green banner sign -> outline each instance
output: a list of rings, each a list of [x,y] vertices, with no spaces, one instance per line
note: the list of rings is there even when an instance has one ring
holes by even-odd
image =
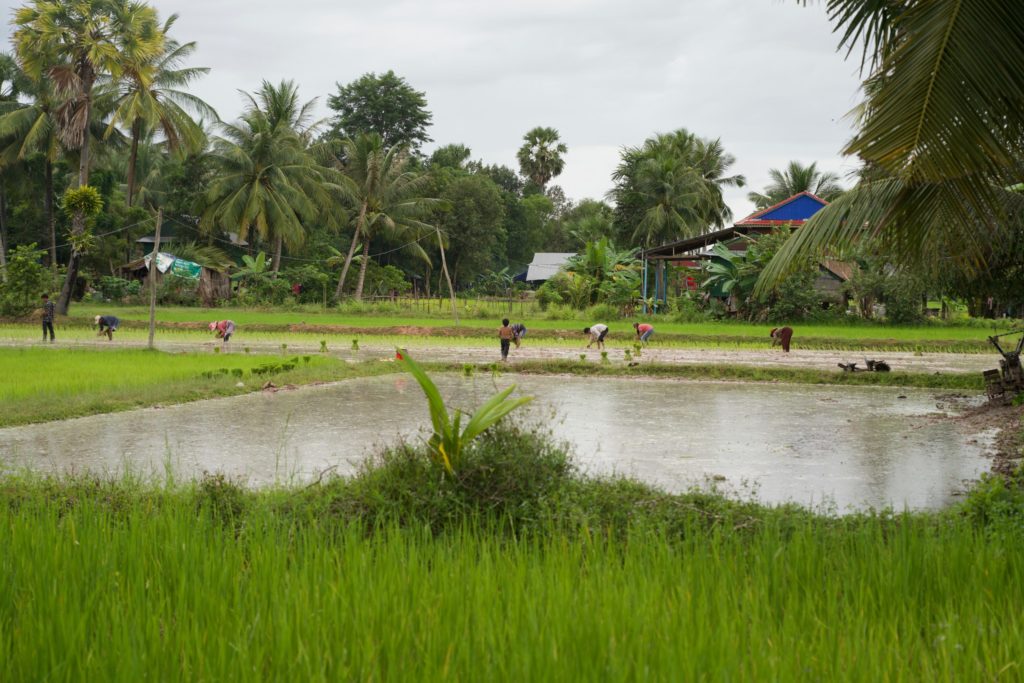
[[[171,265],[170,272],[174,275],[178,277],[193,279],[200,279],[201,266],[196,263],[179,259],[175,259]]]

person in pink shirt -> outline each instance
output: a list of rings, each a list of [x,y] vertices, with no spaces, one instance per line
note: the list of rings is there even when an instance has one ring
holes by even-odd
[[[637,337],[639,341],[646,344],[654,332],[654,327],[647,323],[634,323],[633,326],[636,332]]]
[[[230,320],[222,320],[209,323],[209,327],[210,331],[214,331],[217,338],[221,338],[225,344],[229,341],[230,337],[235,333],[235,323]]]

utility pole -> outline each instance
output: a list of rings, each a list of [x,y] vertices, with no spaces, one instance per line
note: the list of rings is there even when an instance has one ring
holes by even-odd
[[[156,218],[155,241],[149,267],[150,302],[149,311],[149,322],[148,349],[154,349],[155,324],[156,292],[156,275],[158,271],[157,262],[161,238],[162,214],[162,209],[159,209]]]
[[[457,310],[457,305],[452,283],[448,271],[446,264],[446,258],[439,226],[435,225],[439,244],[442,264],[442,270],[446,279],[449,288],[455,325],[459,327],[459,320]]]

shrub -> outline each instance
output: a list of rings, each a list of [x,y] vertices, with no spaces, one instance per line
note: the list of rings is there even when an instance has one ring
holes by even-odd
[[[574,475],[575,470],[565,447],[554,443],[549,434],[538,428],[531,428],[505,421],[487,431],[464,450],[462,464],[454,476],[443,476],[431,459],[428,448],[405,445],[389,449],[367,461],[346,486],[344,498],[337,501],[349,513],[361,517],[372,527],[386,521],[404,524],[426,524],[437,532],[464,524],[466,517],[484,515],[496,520],[510,522],[518,526],[536,519],[540,512]]]
[[[198,281],[177,276],[167,272],[162,278],[157,288],[157,301],[163,305],[199,306],[198,288]]]
[[[0,281],[0,315],[20,317],[27,315],[41,306],[41,295],[47,292],[52,283],[50,273],[38,262],[43,252],[36,249],[35,243],[16,247],[9,255],[6,273],[6,281]]]
[[[100,278],[97,289],[104,300],[113,301],[118,301],[122,300],[128,296],[134,296],[139,294],[141,290],[141,283],[136,280],[129,280],[112,276],[104,276]]]

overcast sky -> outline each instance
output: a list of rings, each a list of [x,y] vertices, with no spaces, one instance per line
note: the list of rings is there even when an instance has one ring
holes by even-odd
[[[780,168],[793,159],[846,175],[855,164],[838,153],[851,132],[846,114],[857,103],[857,64],[842,59],[821,2],[806,8],[787,0],[518,0],[500,3],[472,0],[151,0],[162,16],[179,13],[173,36],[199,42],[193,65],[213,69],[193,90],[230,120],[243,108],[237,90],[255,90],[262,80],[296,79],[305,98],[319,97],[322,114],[327,115],[326,96],[364,73],[392,70],[425,93],[433,119],[428,149],[456,141],[472,148],[473,157],[517,168],[515,154],[527,129],[540,125],[556,127],[569,148],[564,173],[555,180],[571,199],[604,196],[622,146],[641,144],[650,135],[683,127],[703,137],[720,137],[727,151],[737,158],[733,171],[747,176],[749,188],[727,191],[727,199],[737,219],[752,211],[745,192],[764,189],[769,168]],[[5,21],[5,44],[9,45],[10,25]],[[3,1],[9,21],[12,0]]]

